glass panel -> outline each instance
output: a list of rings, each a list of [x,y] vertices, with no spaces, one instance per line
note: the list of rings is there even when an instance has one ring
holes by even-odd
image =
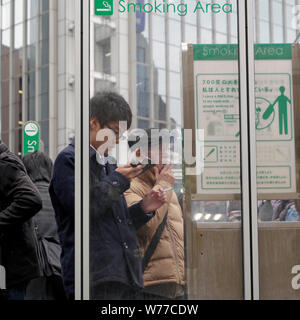
[[[10,3],[5,3],[7,4],[2,5],[2,17],[1,22],[2,20],[1,26],[2,24],[2,30],[4,30],[10,27],[10,10],[11,6]]]
[[[163,16],[152,15],[152,36],[153,40],[157,40],[160,41],[165,42],[165,17]]]
[[[174,45],[178,45],[181,41],[181,25],[180,21],[175,21],[177,20],[170,19],[169,22],[169,31],[170,29],[169,36],[169,43]]]
[[[14,24],[17,24],[23,21],[24,2],[23,0],[15,0],[14,7],[15,12],[14,15]]]
[[[38,3],[39,0],[28,0],[27,3],[28,1],[27,10],[27,15],[28,19],[30,19],[36,16],[37,15]]]
[[[243,299],[243,281],[241,213],[240,199],[239,111],[237,46],[225,47],[234,29],[233,36],[237,36],[237,12],[236,1],[234,7],[235,13],[230,14],[235,24],[227,24],[227,14],[223,13],[214,17],[211,12],[203,13],[190,11],[185,15],[172,12],[156,14],[136,11],[135,17],[124,12],[111,15],[109,20],[95,14],[94,1],[90,1],[91,7],[90,27],[91,33],[90,54],[91,64],[90,85],[92,93],[90,103],[90,153],[88,157],[90,165],[90,236],[89,240],[90,252],[90,299],[129,299],[144,298],[149,300],[162,299]],[[183,181],[182,144],[184,137],[184,144],[197,148],[197,167],[200,163],[205,164],[203,175],[197,172]],[[142,262],[152,237],[162,222],[164,227],[159,239],[158,252],[154,253],[149,263],[142,270]],[[210,54],[203,53],[202,59],[191,59],[188,66],[182,59],[182,42],[187,42]],[[182,129],[196,129],[194,124],[204,135],[201,142],[196,134],[197,146],[182,135]],[[155,146],[155,133],[149,135],[138,129],[156,129],[162,133],[168,133],[168,140],[159,139]],[[155,160],[159,162],[144,172],[134,162]],[[135,7],[151,8],[149,2],[138,0]],[[107,82],[115,83],[113,92],[105,91]],[[159,198],[159,193],[167,195],[167,203],[163,205]],[[141,134],[141,146],[136,146],[136,135]],[[178,3],[165,1],[165,5],[177,7]],[[209,46],[197,47],[198,38],[203,43]],[[152,200],[148,202],[150,190],[155,191]],[[191,94],[189,103],[185,101],[187,91]],[[193,68],[193,73],[186,76],[187,68]],[[126,127],[119,127],[120,121],[126,121]],[[218,43],[221,47],[214,47],[213,42]],[[212,1],[202,1],[209,6]],[[107,129],[105,141],[103,129]],[[135,5],[131,4],[131,14]],[[168,165],[172,159],[172,169]],[[144,286],[143,291],[136,290]],[[154,177],[157,169],[158,177]]]
[[[15,49],[19,49],[19,48],[23,47],[24,43],[23,30],[23,24],[18,24],[17,26],[16,24],[14,31],[15,29],[14,42],[14,47]]]
[[[170,72],[170,112],[173,127],[183,126],[184,184],[185,209],[186,265],[187,297],[191,299],[244,299],[242,240],[242,227],[243,217],[240,198],[240,175],[241,171],[240,154],[239,121],[240,117],[239,95],[238,44],[227,45],[230,36],[237,36],[237,1],[230,1],[232,5],[232,13],[228,14],[221,10],[217,13],[207,13],[199,12],[200,26],[196,29],[200,40],[200,44],[195,44],[196,36],[191,38],[193,46],[183,48],[182,66],[183,74]],[[185,25],[185,35],[190,37],[193,31]],[[210,1],[204,1],[202,6],[211,5]],[[181,89],[183,93],[183,102],[178,94]],[[182,106],[183,116],[178,112]],[[218,269],[217,265],[222,265],[222,271]],[[220,2],[215,1],[216,9]],[[195,130],[189,132],[190,127]]]
[[[49,37],[49,14],[47,13],[40,16],[40,40],[48,39]]]
[[[294,42],[296,38],[296,30],[291,28],[293,19],[296,19],[294,7],[295,1],[257,1],[260,23],[256,38],[263,44],[255,44],[255,90],[257,170],[258,211],[259,271],[259,285],[260,299],[300,299],[300,293],[297,278],[299,259],[298,240],[300,236],[299,175],[299,150],[300,137],[297,124],[299,120],[299,65],[300,57],[299,42]],[[268,28],[273,28],[273,40],[268,35]],[[268,3],[272,5],[271,16],[268,15]],[[273,21],[274,25],[270,25],[269,21]],[[285,20],[281,13],[285,13]]]
[[[147,117],[149,116],[150,96],[149,72],[149,68],[143,65],[138,64],[137,67],[137,82],[136,86],[137,90],[137,110],[138,110],[137,114],[140,116]]]

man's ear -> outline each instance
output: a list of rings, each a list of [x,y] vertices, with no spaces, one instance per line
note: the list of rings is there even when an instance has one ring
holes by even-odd
[[[99,122],[95,117],[94,117],[90,119],[90,128],[91,130],[95,130],[97,131],[101,129]]]
[[[135,152],[136,156],[136,157],[140,157],[141,156],[141,152],[139,147]]]

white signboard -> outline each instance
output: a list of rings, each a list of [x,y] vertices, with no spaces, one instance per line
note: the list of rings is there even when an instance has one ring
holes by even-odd
[[[237,53],[239,48],[235,45],[194,45],[194,71],[196,118],[196,128],[204,130],[204,138],[198,137],[197,141],[200,146],[200,151],[197,155],[197,160],[203,168],[203,172],[197,179],[197,192],[203,194],[225,194],[240,193],[240,138],[239,115],[239,86]],[[257,157],[257,186],[260,193],[296,193],[295,160],[295,143],[294,138],[291,45],[287,44],[279,44],[263,45],[255,45],[255,74]]]

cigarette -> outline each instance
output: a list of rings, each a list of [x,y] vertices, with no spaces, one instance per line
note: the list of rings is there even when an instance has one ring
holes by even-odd
[[[165,189],[162,191],[167,192],[173,190],[173,187]]]

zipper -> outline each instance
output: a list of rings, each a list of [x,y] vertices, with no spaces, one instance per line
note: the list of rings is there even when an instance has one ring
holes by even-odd
[[[181,285],[181,281],[180,277],[179,266],[178,256],[177,255],[176,248],[172,233],[169,227],[168,223],[166,223],[166,226],[171,238],[172,245],[175,257],[176,265],[177,274],[179,282],[180,286]]]

